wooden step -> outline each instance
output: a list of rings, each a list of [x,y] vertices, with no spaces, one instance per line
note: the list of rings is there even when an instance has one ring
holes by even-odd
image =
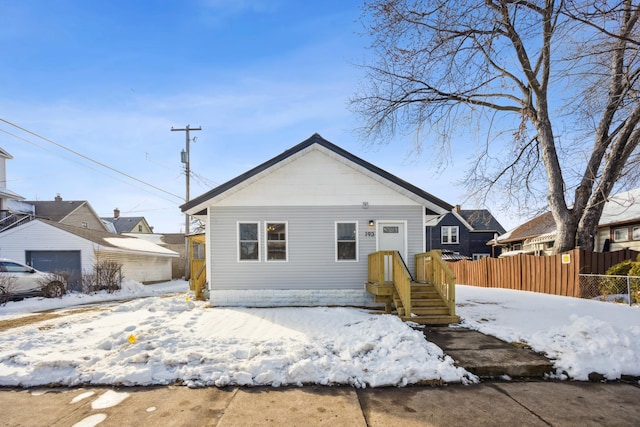
[[[442,306],[446,307],[446,306],[445,302],[441,299],[437,298],[421,299],[413,299],[412,297],[412,307],[438,307]]]
[[[444,325],[458,323],[460,322],[460,317],[456,315],[455,316],[443,315],[426,315],[422,316],[414,316],[410,317],[406,316],[400,316],[403,321],[408,321],[420,324],[429,325]]]
[[[413,292],[411,293],[412,299],[441,299],[440,294],[436,291],[435,290],[431,292],[423,292],[425,291],[419,292]]]
[[[419,315],[448,315],[449,311],[448,307],[418,307],[412,306],[412,314]]]

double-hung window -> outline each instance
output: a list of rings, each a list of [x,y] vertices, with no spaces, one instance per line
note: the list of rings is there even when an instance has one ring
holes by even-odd
[[[288,257],[287,256],[287,223],[283,222],[266,222],[266,234],[267,238],[266,245],[266,261],[286,261]]]
[[[336,222],[336,261],[357,261],[357,222]]]
[[[238,246],[239,250],[238,257],[240,261],[260,261],[259,252],[259,237],[258,222],[242,222],[238,224],[238,240],[239,242]]]
[[[459,226],[442,226],[441,229],[441,244],[459,244]]]

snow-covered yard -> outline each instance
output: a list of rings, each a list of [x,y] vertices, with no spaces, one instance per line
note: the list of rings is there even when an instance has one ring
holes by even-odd
[[[119,294],[71,295],[56,300],[35,299],[9,303],[0,309],[0,321],[31,315],[36,309],[63,308],[117,297],[134,299],[6,330],[0,333],[0,385],[11,386],[98,384],[147,385],[180,382],[193,386],[218,385],[350,384],[359,387],[400,386],[432,380],[467,383],[477,381],[473,375],[460,368],[434,344],[426,342],[423,335],[395,317],[353,308],[274,308],[270,309],[210,308],[207,303],[191,300],[186,282],[172,282],[148,287],[130,283]],[[565,371],[571,378],[585,379],[589,372],[596,371],[611,379],[626,375],[640,375],[640,309],[621,305],[505,290],[457,286],[458,310],[464,325],[509,341],[524,342],[554,359],[560,378]]]

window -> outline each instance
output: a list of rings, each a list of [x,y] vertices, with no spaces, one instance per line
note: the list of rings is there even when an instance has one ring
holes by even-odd
[[[357,222],[336,222],[336,261],[357,261]]]
[[[197,260],[204,260],[205,258],[205,247],[204,243],[194,242],[192,246],[192,259]]]
[[[632,231],[632,239],[635,240],[640,240],[640,227],[634,227]]]
[[[252,223],[239,223],[238,231],[239,245],[239,261],[259,261],[259,240],[258,225],[257,221]]]
[[[479,260],[481,259],[490,257],[490,254],[486,253],[474,253],[473,255],[472,253],[472,258],[474,261]]]
[[[142,232],[142,225],[138,225],[138,232]]]
[[[0,271],[4,272],[15,273],[31,273],[32,271],[31,269],[23,265],[9,261],[0,261]]]
[[[88,224],[87,221],[82,221],[81,225],[82,227],[82,228],[86,229],[88,228]]]
[[[459,243],[458,235],[459,227],[457,226],[442,226],[441,229],[441,244],[455,244]]]
[[[266,234],[267,238],[266,249],[266,259],[269,261],[287,261],[287,223],[273,223],[266,223]]]
[[[628,241],[629,239],[629,233],[628,228],[617,228],[619,229],[614,229],[613,234],[613,241],[615,242],[619,242]]]

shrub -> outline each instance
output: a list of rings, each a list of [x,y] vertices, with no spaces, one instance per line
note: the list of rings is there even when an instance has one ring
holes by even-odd
[[[632,302],[640,302],[640,277],[640,261],[640,255],[639,257],[639,261],[635,263],[629,271],[629,276],[637,276],[630,280],[630,289],[631,293],[630,297]]]
[[[98,291],[103,289],[110,293],[118,291],[122,288],[122,281],[124,278],[122,274],[122,265],[114,261],[105,260],[97,263],[94,268],[95,276],[95,283]]]
[[[66,272],[55,272],[47,273],[45,277],[38,280],[38,284],[44,296],[48,298],[61,297],[66,293],[66,284],[71,276],[71,272]]]
[[[626,260],[614,265],[607,270],[605,274],[607,275],[624,276],[636,276],[640,277],[640,254],[637,260],[638,261]],[[599,288],[601,294],[605,296],[613,294],[627,294],[628,291],[626,278],[614,277],[616,278],[606,278],[600,281]],[[632,302],[640,302],[640,279],[632,278],[630,281],[630,293],[629,297]]]
[[[5,305],[7,301],[9,301],[13,295],[13,286],[17,278],[10,276],[0,276],[0,306]]]

